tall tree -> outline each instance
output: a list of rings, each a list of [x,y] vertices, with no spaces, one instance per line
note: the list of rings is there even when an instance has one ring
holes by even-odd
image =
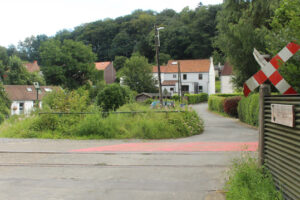
[[[272,20],[271,25],[272,29],[271,29],[266,37],[267,41],[267,48],[271,55],[275,55],[285,46],[290,42],[294,42],[300,45],[300,0],[282,0],[279,8],[275,10],[275,15]],[[279,68],[280,72],[287,81],[295,88],[299,94],[300,92],[300,52],[298,52],[283,66]]]
[[[151,65],[149,65],[147,60],[145,57],[137,55],[133,55],[131,58],[126,61],[123,70],[124,84],[130,87],[130,89],[139,92],[139,93],[144,92],[152,92],[156,91],[155,85],[155,81],[152,75],[152,70]]]
[[[68,88],[73,89],[77,88],[87,83],[88,80],[92,77],[92,73],[95,72],[95,67],[94,62],[96,58],[95,54],[92,52],[91,47],[85,45],[81,42],[77,42],[70,40],[65,40],[61,42],[57,40],[50,40],[42,44],[40,51],[42,68],[47,84],[57,85],[61,85]]]
[[[241,87],[245,81],[258,71],[259,67],[252,54],[253,48],[257,48],[259,50],[264,50],[266,46],[265,37],[267,33],[267,29],[269,28],[269,20],[274,12],[274,6],[270,6],[278,4],[278,0],[263,0],[249,1],[245,0],[241,1],[231,0],[226,0],[221,11],[218,13],[218,26],[217,24],[218,34],[215,41],[216,47],[220,49],[228,60],[233,65],[235,76],[234,82],[237,87]]]

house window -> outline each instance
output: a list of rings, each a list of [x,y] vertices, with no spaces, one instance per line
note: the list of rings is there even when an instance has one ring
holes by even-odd
[[[203,91],[203,86],[201,86],[197,87],[199,88],[199,93],[202,93]]]
[[[19,103],[19,110],[20,114],[23,114],[24,112],[24,103],[22,102],[23,103]]]
[[[45,88],[46,93],[47,92],[51,92],[53,90],[50,88]]]
[[[177,78],[177,75],[175,74],[173,74],[173,78]]]
[[[170,92],[171,90],[173,93],[174,89],[175,88],[170,88]]]
[[[183,80],[187,80],[187,74],[183,74]]]
[[[199,80],[202,80],[203,79],[203,75],[201,74],[199,74],[198,77]]]
[[[27,88],[28,93],[29,92],[32,92],[32,88]]]

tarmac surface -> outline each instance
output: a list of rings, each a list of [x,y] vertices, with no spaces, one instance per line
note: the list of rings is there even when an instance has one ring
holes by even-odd
[[[201,135],[185,138],[165,140],[54,140],[28,139],[0,139],[0,199],[13,200],[49,200],[96,200],[100,199],[116,200],[120,199],[129,200],[141,200],[154,199],[163,200],[174,199],[186,200],[203,199],[207,200],[224,199],[224,195],[220,192],[223,188],[228,167],[233,159],[240,156],[243,151],[256,152],[258,137],[258,131],[239,122],[235,119],[227,118],[208,112],[206,103],[192,106],[205,121],[205,130]]]

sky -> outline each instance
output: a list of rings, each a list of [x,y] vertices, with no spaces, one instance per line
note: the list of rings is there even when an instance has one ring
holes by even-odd
[[[205,5],[214,4],[219,4],[223,2],[223,0],[4,0],[0,2],[0,46],[8,47],[10,44],[17,45],[19,41],[23,41],[27,37],[34,35],[45,34],[52,37],[57,31],[64,29],[72,30],[73,28],[82,24],[107,18],[114,18],[130,14],[136,9],[151,10],[159,12],[167,8],[180,12],[183,8],[187,6],[191,9],[193,9],[198,5],[200,1]]]

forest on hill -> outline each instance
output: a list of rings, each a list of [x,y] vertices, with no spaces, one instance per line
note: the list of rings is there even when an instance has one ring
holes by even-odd
[[[11,45],[7,48],[0,47],[0,72],[10,72],[9,57],[12,63],[19,62],[15,56],[24,61],[30,61],[37,60],[41,66],[48,65],[50,81],[59,83],[64,82],[64,74],[77,73],[76,70],[66,71],[62,70],[60,82],[56,81],[50,77],[58,77],[53,75],[54,69],[60,69],[67,65],[64,61],[70,61],[66,54],[67,50],[74,50],[74,48],[85,49],[81,44],[89,47],[95,56],[88,52],[84,59],[78,57],[79,62],[86,61],[90,63],[97,61],[113,61],[117,70],[123,67],[126,59],[134,55],[146,56],[148,63],[155,64],[155,58],[154,25],[166,27],[160,33],[160,59],[162,64],[171,59],[197,59],[213,57],[215,63],[228,61],[233,67],[235,77],[233,81],[237,88],[241,88],[245,81],[260,69],[252,54],[254,47],[262,53],[274,56],[291,41],[300,44],[299,34],[300,30],[300,0],[225,0],[223,4],[206,6],[200,3],[196,9],[183,8],[181,12],[177,12],[171,9],[166,9],[160,12],[149,10],[136,10],[130,14],[113,19],[105,19],[80,25],[71,30],[60,30],[53,36],[40,35],[28,37],[16,46]],[[300,92],[300,64],[299,52],[286,64],[279,70],[283,77]],[[77,77],[84,76],[84,80],[77,81],[80,86],[91,73],[89,69],[85,74],[76,74]],[[80,53],[73,52],[69,55],[80,55]],[[46,71],[46,82],[49,82]],[[60,55],[58,60],[56,55]],[[71,41],[80,43],[73,43]]]

